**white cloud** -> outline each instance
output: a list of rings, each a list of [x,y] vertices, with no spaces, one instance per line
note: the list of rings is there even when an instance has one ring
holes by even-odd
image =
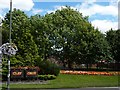
[[[112,2],[112,0],[110,1],[108,6],[105,6],[94,3],[97,1],[95,0],[86,0],[81,4],[77,4],[76,6],[72,7],[71,8],[75,10],[77,9],[79,12],[83,14],[83,16],[91,16],[96,14],[103,15],[110,15],[115,17],[118,16],[118,8],[117,4],[118,6],[118,1],[117,0],[113,0]],[[46,12],[52,13],[50,12],[55,12],[57,10],[61,10],[61,9],[66,7],[64,6],[54,6],[54,10],[49,10]]]
[[[93,2],[89,3],[90,2],[85,2],[81,4],[75,6],[74,8],[75,8],[80,12],[84,15],[82,16],[87,16],[91,17],[93,14],[95,17],[96,14],[101,15],[110,15],[114,17],[112,18],[117,18],[118,16],[118,5],[117,7],[118,1],[116,0],[112,1],[112,0],[108,3],[110,4],[107,6],[100,5]],[[118,22],[116,21],[113,22],[111,17],[111,20],[99,20],[98,20],[94,18],[96,20],[91,21],[92,25],[96,28],[97,28],[102,32],[104,33],[112,28],[112,29],[117,30],[118,28]],[[102,19],[102,17],[100,18]]]
[[[55,6],[53,7],[57,10],[63,10],[61,9],[66,8],[66,6]]]
[[[49,14],[53,12],[54,14],[56,10],[47,10],[45,11]]]
[[[93,3],[83,3],[78,5],[77,5],[73,8],[76,8],[79,12],[83,13],[83,16],[91,16],[96,14],[107,15],[117,16],[118,14],[118,7],[113,5],[106,6],[100,5]]]
[[[66,6],[54,6],[54,10],[46,10],[46,11],[48,14],[53,12],[54,14],[56,10],[63,10],[61,9],[66,8]]]
[[[34,4],[32,0],[12,0],[13,6],[13,8],[15,8],[27,11],[31,10],[34,5]],[[10,0],[0,0],[0,9],[9,9],[10,5]]]
[[[13,0],[13,8],[15,8],[27,11],[31,10],[33,8],[34,4],[32,0]]]
[[[117,6],[120,0],[111,0],[109,1],[110,5]]]
[[[41,9],[32,9],[32,13],[34,14],[38,14],[44,11]]]
[[[92,4],[98,0],[84,0],[84,3]]]
[[[0,9],[4,8],[8,8],[9,2],[10,1],[4,0],[0,0]]]
[[[113,30],[117,30],[118,28],[118,22],[113,22],[109,20],[95,20],[91,22],[92,24],[95,28],[99,28],[100,31],[104,33],[112,28]]]
[[[97,14],[103,15],[107,15],[116,16],[114,17],[118,16],[118,1],[120,0],[109,0],[109,5],[107,6],[100,5],[95,3],[95,2],[99,2],[101,1],[93,0],[83,0],[85,1],[81,3],[83,4],[77,4],[76,6],[72,7],[71,8],[75,10],[77,9],[79,12],[83,14],[83,16],[91,16]],[[66,7],[64,6],[54,6],[54,10],[47,10],[48,13],[55,12],[57,10],[61,10],[61,9]]]
[[[33,1],[31,0],[12,0],[12,4],[13,8],[16,8],[21,10],[28,11],[32,9],[34,5]],[[3,18],[3,16],[6,12],[5,13],[5,9],[8,9],[9,11],[10,5],[10,0],[0,0],[0,16],[2,16]]]
[[[118,17],[118,11],[117,2],[114,0],[114,2],[112,1],[110,1],[110,4],[106,6],[101,5],[94,3],[96,1],[94,0],[90,1],[85,1],[84,3],[76,5],[77,6],[71,7],[71,8],[75,10],[78,9],[76,10],[83,14],[83,16],[87,16],[92,17],[90,16],[98,14],[100,15],[104,15],[102,16],[106,15],[110,15],[113,16],[113,19]],[[96,20],[92,21],[91,20],[92,25],[100,30],[101,30],[101,32],[105,33],[106,31],[112,29],[110,28],[117,30],[118,28],[118,22],[116,21],[113,22],[111,17],[111,20],[99,20],[98,20],[94,18]],[[54,7],[55,9],[51,11],[49,11],[49,13],[51,12],[55,12],[57,10],[62,10],[60,9],[65,8],[65,6],[56,6]],[[102,17],[100,18],[102,19]]]

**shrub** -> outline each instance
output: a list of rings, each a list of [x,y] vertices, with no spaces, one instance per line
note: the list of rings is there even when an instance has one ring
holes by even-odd
[[[56,76],[58,76],[58,75],[60,72],[60,68],[55,64],[51,64],[49,68],[50,68],[50,73]]]
[[[51,80],[56,78],[56,76],[54,75],[38,75],[38,79],[43,80]]]
[[[6,69],[2,70],[2,80],[5,81],[7,80],[7,77],[8,71],[9,70]]]
[[[36,62],[36,64],[40,69],[40,71],[38,73],[41,75],[49,75],[47,74],[58,76],[60,72],[60,70],[59,66],[54,63],[49,62],[51,61],[46,60],[42,60],[42,61],[38,59]]]

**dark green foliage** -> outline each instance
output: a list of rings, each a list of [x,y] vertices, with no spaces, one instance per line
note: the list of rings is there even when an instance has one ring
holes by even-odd
[[[2,80],[7,80],[8,68],[7,60],[7,56],[5,55],[4,54],[2,61]]]
[[[7,80],[7,77],[8,71],[9,70],[6,69],[2,70],[2,80],[5,81]]]
[[[48,50],[52,55],[56,56],[61,59],[61,61],[65,64],[67,64],[63,66],[69,65],[67,66],[70,68],[72,68],[72,64],[74,63],[81,64],[81,63],[90,64],[94,63],[99,62],[99,61],[105,59],[103,60],[109,59],[107,58],[111,56],[107,54],[109,53],[109,47],[106,40],[105,39],[101,32],[95,29],[94,28],[89,22],[87,17],[83,17],[82,14],[77,11],[74,10],[69,7],[67,7],[60,10],[58,10],[54,13],[44,15],[46,16],[42,19],[44,19],[44,22],[48,25],[45,25],[45,29],[46,29],[50,30],[45,34],[48,36],[49,41],[51,41],[53,46],[52,47],[52,51],[51,49],[49,50],[48,48]]]
[[[19,50],[16,55],[16,56],[11,57],[11,66],[39,66],[41,69],[41,74],[53,74],[57,76],[59,72],[59,67],[56,65],[47,60],[50,56],[54,56],[58,58],[62,62],[64,67],[68,67],[71,69],[73,64],[79,65],[80,64],[87,64],[97,63],[101,61],[101,60],[105,60],[108,63],[113,62],[113,57],[118,63],[119,61],[119,51],[120,53],[119,46],[119,31],[115,31],[117,32],[114,37],[117,35],[117,36],[114,41],[113,39],[114,44],[110,43],[113,41],[109,42],[111,46],[109,46],[108,42],[106,41],[105,36],[99,30],[95,29],[92,25],[88,20],[88,16],[84,17],[83,17],[82,13],[79,12],[70,8],[71,7],[67,7],[60,10],[58,10],[54,13],[46,14],[45,16],[35,15],[30,17],[30,18],[23,12],[19,10],[14,9],[12,13],[13,18],[12,19],[13,24],[12,27],[12,42],[16,44],[18,46],[18,50]],[[8,42],[9,28],[9,18],[10,14],[8,13],[3,21],[2,29],[3,31],[3,41],[4,43]],[[108,37],[110,36],[107,33]],[[113,45],[112,49],[111,48]]]
[[[28,65],[29,66],[33,66],[34,64],[34,60],[38,55],[38,51],[37,46],[34,41],[33,38],[33,37],[30,32],[31,24],[30,24],[28,16],[23,12],[19,10],[14,9],[12,13],[12,42],[15,43],[18,48],[19,51],[17,53],[15,57],[13,57],[15,56],[11,57],[11,65],[16,66],[24,66]],[[9,30],[9,19],[10,13],[7,13],[3,22],[2,29],[3,29],[2,33],[3,31],[3,43],[7,43],[9,38],[8,36]]]
[[[112,56],[113,54],[113,59],[114,59],[116,63],[120,63],[120,30],[111,30],[113,29],[109,30],[106,34],[107,34],[106,37],[107,40],[111,48]]]
[[[40,59],[39,57],[36,61],[36,64],[34,65],[39,66],[40,70],[39,74],[45,75],[44,74],[48,75],[49,74],[53,75],[58,76],[60,72],[60,70],[59,66],[58,66],[54,63],[49,62],[51,61],[45,60],[40,60]]]

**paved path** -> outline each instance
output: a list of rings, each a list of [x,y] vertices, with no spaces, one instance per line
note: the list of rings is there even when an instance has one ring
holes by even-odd
[[[30,89],[30,88],[28,89],[24,88],[26,89],[21,88],[23,89],[17,89],[19,88],[15,89],[17,88],[11,89],[9,90],[120,90],[120,87],[89,87],[87,88],[83,88],[69,89],[37,89],[33,88],[35,89]],[[22,82],[24,81],[20,82],[22,81],[17,82],[13,82],[11,81],[12,84],[21,84],[19,83],[24,84],[31,84],[31,82],[27,81]],[[46,81],[34,81],[36,82],[32,82],[32,84],[37,84],[35,83],[39,84],[38,83],[42,84],[46,84],[48,82]],[[2,82],[2,83],[6,83],[7,82]],[[7,89],[3,89],[1,90],[5,90]],[[0,84],[1,84],[1,83],[0,83]]]
[[[103,88],[99,87],[95,88],[96,87],[92,87],[90,88],[83,88],[71,89],[54,89],[55,90],[120,90],[120,88],[116,87],[108,87],[110,88],[107,87]],[[49,90],[53,90],[53,89],[49,89]],[[45,89],[44,88],[44,90],[45,90]]]
[[[117,87],[91,87],[89,88],[82,88],[70,89],[9,89],[12,90],[120,90],[120,86],[119,88]]]
[[[35,81],[10,81],[10,84],[47,84],[48,82],[49,81],[37,80]],[[2,82],[2,84],[6,84],[8,82],[4,81],[6,82]],[[1,81],[0,83],[1,85]]]

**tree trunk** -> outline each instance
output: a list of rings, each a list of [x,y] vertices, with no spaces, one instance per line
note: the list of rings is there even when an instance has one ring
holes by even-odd
[[[89,69],[89,64],[86,64],[86,68]]]
[[[72,69],[72,64],[69,60],[68,62],[68,68],[71,69]]]

